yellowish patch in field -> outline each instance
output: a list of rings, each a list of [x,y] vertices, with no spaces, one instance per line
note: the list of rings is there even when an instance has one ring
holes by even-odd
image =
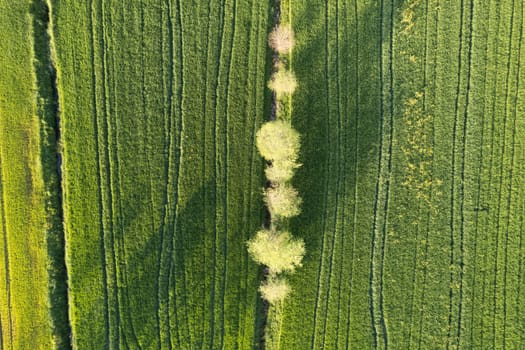
[[[411,30],[412,30],[415,24],[415,13],[414,9],[420,4],[420,0],[416,0],[408,2],[408,7],[403,10],[402,15],[401,23],[402,29],[401,33],[406,35],[410,34]]]
[[[431,114],[426,114],[423,108],[423,99],[424,93],[419,91],[405,101],[405,109],[403,117],[407,132],[407,138],[406,143],[402,148],[404,154],[407,161],[405,178],[403,185],[414,191],[417,199],[422,201],[431,207],[431,194],[433,186],[441,186],[442,180],[432,177],[432,167],[433,149],[431,129],[433,118]]]

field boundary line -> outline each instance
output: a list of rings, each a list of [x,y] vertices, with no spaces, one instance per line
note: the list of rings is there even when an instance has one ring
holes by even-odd
[[[4,169],[2,159],[3,151],[0,145],[0,204],[2,233],[3,237],[4,263],[5,273],[6,277],[5,284],[7,308],[8,328],[9,331],[8,336],[10,349],[14,350],[13,337],[13,320],[12,316],[11,283],[9,256],[9,251],[8,240],[6,208],[6,195],[4,189],[5,182],[4,177]],[[3,345],[3,341],[0,345]]]

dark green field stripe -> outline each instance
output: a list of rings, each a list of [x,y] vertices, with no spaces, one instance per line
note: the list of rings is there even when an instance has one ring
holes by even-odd
[[[323,215],[320,225],[322,229],[323,235],[321,247],[321,253],[319,257],[319,265],[317,281],[317,287],[314,310],[312,338],[310,347],[313,349],[317,348],[318,322],[319,318],[323,319],[320,301],[323,293],[325,262],[325,250],[328,245],[327,222],[327,215],[329,192],[329,182],[332,177],[330,173],[331,167],[331,152],[330,152],[326,158],[324,166],[326,170],[323,183],[323,202],[322,211]],[[326,106],[326,138],[325,140],[328,150],[331,151],[330,122],[331,114],[330,104],[329,97],[330,99],[329,68],[329,62],[328,51],[329,53],[328,26],[329,17],[328,8],[328,4],[325,4],[324,13],[325,32],[324,43],[324,75],[325,81],[326,97],[324,102]]]

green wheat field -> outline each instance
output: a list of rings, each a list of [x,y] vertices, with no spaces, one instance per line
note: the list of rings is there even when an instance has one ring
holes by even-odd
[[[67,349],[272,350],[341,349],[525,349],[525,67],[525,0],[0,0],[0,343],[0,350]],[[270,118],[273,96],[267,85],[275,65],[267,39],[278,17],[294,29],[296,45],[286,62],[295,73],[299,87],[287,105],[293,127],[301,134],[300,165],[292,181],[303,200],[302,212],[285,224],[306,246],[301,268],[287,278],[292,293],[274,309],[261,299],[258,289],[266,271],[248,255],[247,242],[267,221],[263,197],[265,162],[256,148],[256,132]]]

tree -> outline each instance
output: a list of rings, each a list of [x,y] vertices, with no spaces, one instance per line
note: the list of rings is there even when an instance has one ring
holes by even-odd
[[[292,50],[295,45],[294,33],[290,25],[277,25],[269,35],[269,46],[276,52],[280,54],[289,54]]]
[[[253,260],[268,267],[271,275],[273,275],[284,272],[293,272],[296,267],[300,267],[305,251],[304,241],[301,239],[294,239],[290,233],[286,231],[278,232],[263,229],[257,232],[255,236],[248,242],[248,253],[252,256]]]
[[[270,181],[277,184],[281,184],[288,181],[292,178],[294,174],[294,170],[301,165],[293,161],[288,159],[283,160],[274,160],[270,166],[266,167],[265,172],[266,178]]]
[[[262,125],[256,135],[256,145],[260,154],[268,161],[276,162],[277,161],[289,161],[293,163],[297,160],[300,146],[300,137],[298,132],[287,122],[280,120],[268,122]]]
[[[291,289],[288,284],[286,280],[282,278],[271,278],[262,284],[259,288],[259,290],[263,298],[271,304],[275,304],[283,300],[291,291]]]
[[[269,88],[276,93],[278,99],[284,95],[289,94],[293,94],[297,86],[297,81],[295,76],[293,72],[284,69],[280,69],[273,74],[268,84]]]
[[[272,217],[281,218],[290,218],[298,215],[301,211],[300,207],[302,203],[302,200],[295,189],[288,185],[282,184],[273,188],[271,187],[265,190],[264,200]]]

